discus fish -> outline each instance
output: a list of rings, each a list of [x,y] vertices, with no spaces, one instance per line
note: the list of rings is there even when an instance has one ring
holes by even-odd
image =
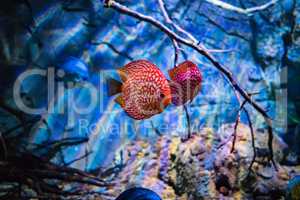
[[[108,83],[109,89],[109,95],[111,96],[119,93],[115,100],[125,111],[129,116],[137,120],[147,119],[153,116],[162,112],[166,106],[168,106],[171,102],[171,92],[168,81],[158,67],[152,63],[146,60],[138,60],[130,62],[123,67],[118,70],[118,73],[123,83],[117,81],[111,78]]]
[[[151,190],[144,188],[131,188],[122,193],[116,200],[161,200],[161,199],[156,193]]]
[[[170,78],[171,78],[170,85],[172,96],[172,103],[177,106],[182,105],[189,101],[192,101],[195,96],[199,93],[201,87],[202,77],[200,70],[198,68],[193,62],[189,61],[185,61],[172,69],[168,71]]]

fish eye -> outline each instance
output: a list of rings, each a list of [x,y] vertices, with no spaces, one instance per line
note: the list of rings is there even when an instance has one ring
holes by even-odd
[[[164,98],[165,96],[162,92],[160,95],[160,98]]]

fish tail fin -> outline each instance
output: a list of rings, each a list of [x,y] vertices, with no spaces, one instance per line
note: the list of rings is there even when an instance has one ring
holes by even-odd
[[[118,103],[123,109],[125,106],[125,102],[121,95],[120,95],[116,97],[115,102]]]
[[[108,90],[108,95],[111,96],[115,95],[119,93],[121,93],[122,89],[122,83],[112,78],[110,78],[107,80]]]

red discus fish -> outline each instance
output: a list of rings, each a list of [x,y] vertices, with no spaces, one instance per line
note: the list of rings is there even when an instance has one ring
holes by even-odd
[[[202,77],[200,70],[198,68],[193,62],[189,61],[185,61],[172,69],[168,71],[169,75],[171,79],[170,84],[172,96],[172,103],[177,106],[185,104],[188,101],[192,101],[195,96],[199,93],[201,87]]]
[[[109,91],[110,95],[119,94],[115,100],[125,111],[129,116],[133,118],[138,120],[145,119],[152,117],[153,115],[161,113],[167,105],[171,104],[171,92],[169,84],[167,80],[163,74],[157,66],[146,60],[137,60],[127,64],[123,67],[118,70],[118,74],[121,76],[122,83],[115,80],[111,79],[109,83]]]

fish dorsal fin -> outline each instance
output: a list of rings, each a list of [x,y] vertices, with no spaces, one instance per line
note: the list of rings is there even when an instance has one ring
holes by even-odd
[[[169,70],[168,71],[169,77],[170,75],[171,80],[174,80],[176,76],[178,70],[177,67],[175,67]]]
[[[121,95],[120,95],[116,97],[115,102],[118,103],[123,109],[125,106],[125,102]]]
[[[185,61],[176,66],[168,71],[170,77],[173,81],[176,77],[178,73],[179,74],[184,73],[188,71],[191,66],[192,68],[194,64],[190,61],[186,60],[188,61]]]
[[[122,67],[117,70],[117,71],[120,77],[123,82],[126,82],[128,74],[125,68],[126,67]]]

